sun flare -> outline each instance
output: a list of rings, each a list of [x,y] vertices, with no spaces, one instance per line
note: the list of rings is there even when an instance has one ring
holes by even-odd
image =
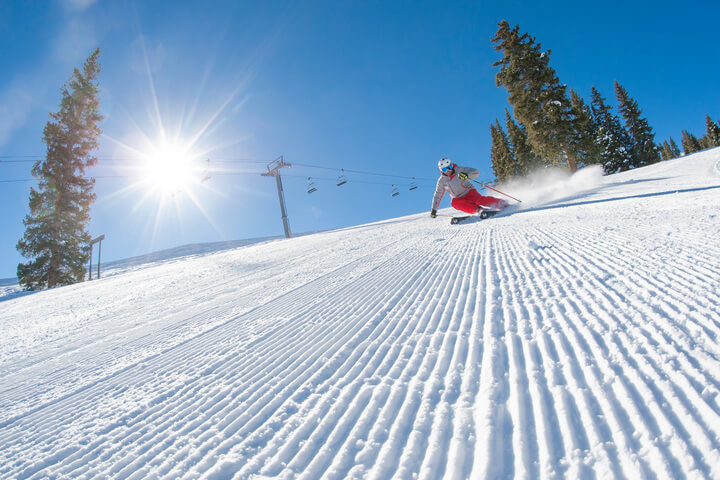
[[[188,150],[178,145],[165,145],[146,157],[143,166],[143,178],[153,189],[162,194],[173,194],[187,191],[195,181],[197,174],[192,155]]]

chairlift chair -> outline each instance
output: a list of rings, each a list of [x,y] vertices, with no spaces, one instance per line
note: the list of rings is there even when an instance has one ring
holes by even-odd
[[[200,183],[203,183],[211,179],[210,170],[210,159],[206,159],[206,166],[203,172],[203,175],[201,181],[200,179]]]
[[[400,193],[397,186],[394,183],[392,186],[392,197],[395,197],[399,195]]]
[[[347,180],[344,174],[344,169],[341,169],[341,173],[337,180],[337,185],[338,187],[343,185],[347,183]]]
[[[411,191],[417,189],[418,187],[415,180],[415,177],[412,177],[412,179],[410,183],[409,190]]]
[[[313,181],[312,183],[311,177],[308,177],[307,184],[307,193],[310,194],[318,190],[314,183]]]

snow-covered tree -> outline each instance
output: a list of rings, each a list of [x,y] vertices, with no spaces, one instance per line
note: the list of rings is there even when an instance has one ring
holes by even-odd
[[[96,196],[92,192],[94,180],[83,177],[86,168],[96,165],[97,158],[90,154],[97,146],[97,140],[101,133],[98,123],[103,119],[99,112],[99,90],[97,80],[100,71],[99,48],[85,61],[82,71],[76,68],[68,83],[61,88],[62,96],[59,112],[50,114],[51,119],[45,126],[43,140],[47,147],[46,158],[37,162],[31,171],[38,181],[38,189],[31,188],[29,203],[30,211],[23,222],[27,229],[16,247],[25,258],[32,258],[30,262],[18,265],[17,272],[20,283],[27,289],[32,290],[70,284],[84,280],[85,263],[88,258],[90,237],[87,228],[90,207]]]
[[[632,168],[634,163],[630,146],[630,139],[617,116],[612,113],[611,107],[606,104],[605,100],[596,88],[592,86],[591,95],[591,108],[597,128],[596,144],[598,145],[600,160],[606,173],[615,173]]]
[[[491,166],[497,181],[501,182],[517,175],[517,162],[513,154],[508,137],[497,119],[495,123],[490,125],[492,142],[491,149]]]
[[[573,118],[571,105],[566,93],[566,86],[560,83],[555,71],[549,64],[550,51],[542,51],[541,44],[536,42],[535,38],[526,33],[520,34],[518,25],[511,29],[507,21],[503,20],[492,40],[495,50],[503,54],[502,59],[492,65],[501,67],[496,75],[496,85],[507,89],[509,96],[508,100],[513,109],[515,117],[527,130],[528,140],[534,151],[546,161],[555,164],[567,163],[571,171],[577,170],[573,128]]]
[[[630,168],[639,167],[649,165],[660,161],[659,149],[655,143],[653,130],[646,119],[641,116],[642,112],[639,107],[637,102],[629,96],[625,88],[615,80],[615,91],[619,106],[619,110],[625,122],[626,128],[631,140],[631,148],[633,159],[638,163]]]
[[[516,161],[517,167],[517,175],[521,176],[525,176],[543,164],[542,159],[534,153],[530,144],[529,145],[526,129],[515,121],[510,112],[506,108],[506,125],[510,147]]]
[[[703,148],[709,148],[713,147],[720,146],[720,122],[716,123],[711,119],[709,115],[706,115],[706,133],[702,140]]]
[[[578,164],[588,165],[602,163],[601,154],[601,148],[597,141],[598,133],[598,126],[593,116],[591,109],[577,93],[571,89],[570,92],[574,129],[574,141]]]

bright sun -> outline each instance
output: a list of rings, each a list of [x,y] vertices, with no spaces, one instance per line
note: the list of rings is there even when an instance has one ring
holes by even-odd
[[[143,176],[153,189],[162,194],[172,194],[187,191],[195,180],[196,173],[192,160],[192,155],[185,149],[176,145],[166,145],[146,157],[143,167]]]

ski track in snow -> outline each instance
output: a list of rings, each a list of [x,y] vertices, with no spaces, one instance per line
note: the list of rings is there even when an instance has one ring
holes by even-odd
[[[134,271],[93,282],[17,298],[0,304],[0,324],[8,328],[0,343],[0,478],[206,478],[210,479],[565,478],[720,478],[720,189],[720,150],[699,155],[696,164],[716,175],[688,185],[666,179],[676,164],[658,164],[640,193],[610,185],[589,195],[585,204],[541,206],[473,224],[453,226],[421,216],[257,245]],[[665,194],[669,188],[694,191]]]

